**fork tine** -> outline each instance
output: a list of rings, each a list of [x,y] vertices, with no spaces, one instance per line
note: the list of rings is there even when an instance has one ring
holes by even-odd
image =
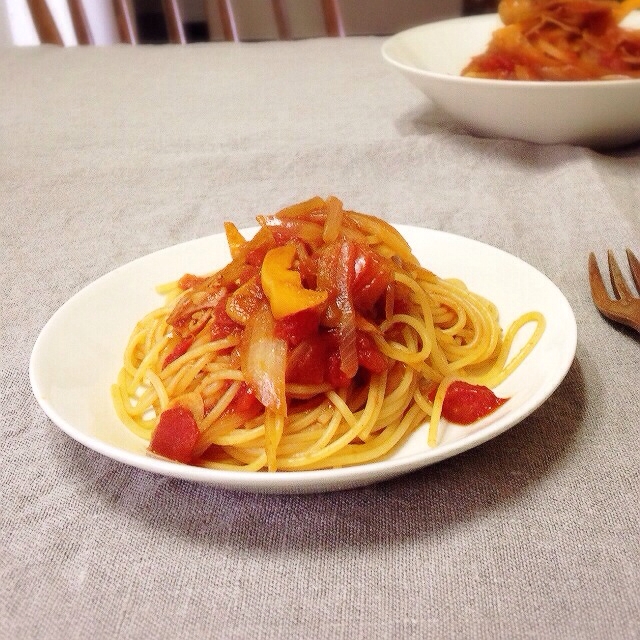
[[[616,262],[612,252],[608,251],[609,268],[611,280],[617,299],[610,297],[607,291],[599,268],[594,253],[590,252],[588,264],[589,278],[592,297],[595,305],[602,315],[613,321],[626,325],[640,332],[640,297],[633,296]],[[638,261],[631,251],[627,249],[627,254],[635,283],[638,287],[638,275],[640,271]]]
[[[603,281],[601,273],[596,260],[595,254],[592,251],[589,255],[588,267],[589,275],[589,279],[592,297],[596,306],[601,310],[606,306],[610,299]]]
[[[640,261],[636,257],[631,250],[627,248],[626,253],[630,269],[634,283],[639,294],[640,292]]]
[[[615,294],[618,299],[625,299],[629,298],[633,295],[621,271],[612,251],[610,249],[607,253],[611,283]]]

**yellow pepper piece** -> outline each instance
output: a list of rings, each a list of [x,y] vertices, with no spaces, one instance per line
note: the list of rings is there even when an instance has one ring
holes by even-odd
[[[300,275],[297,271],[291,269],[295,254],[295,247],[290,244],[270,249],[265,255],[261,269],[261,280],[262,288],[269,301],[272,313],[275,319],[280,319],[293,314],[316,306],[326,301],[329,294],[325,291],[316,291],[303,288]]]
[[[226,236],[232,258],[238,257],[241,248],[246,242],[246,240],[237,228],[236,225],[231,222],[225,222],[224,225]]]

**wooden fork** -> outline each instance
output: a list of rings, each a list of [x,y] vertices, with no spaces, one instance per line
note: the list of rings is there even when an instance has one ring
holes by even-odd
[[[633,294],[624,278],[611,250],[607,251],[610,277],[615,299],[610,297],[605,287],[594,253],[589,254],[589,278],[592,296],[595,305],[604,316],[612,320],[626,325],[640,332],[640,297]],[[631,250],[626,249],[626,253],[630,270],[636,289],[640,295],[640,263]]]

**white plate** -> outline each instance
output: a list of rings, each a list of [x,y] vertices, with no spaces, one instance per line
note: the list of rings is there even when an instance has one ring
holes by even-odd
[[[484,52],[493,31],[502,25],[497,15],[492,14],[440,21],[413,28],[393,36],[383,44],[382,53],[385,60],[398,69],[428,97],[454,120],[473,133],[483,136],[512,138],[543,144],[565,143],[596,147],[615,147],[640,140],[640,79],[557,82],[547,81],[510,81],[461,77],[460,73],[473,56]],[[640,12],[636,11],[626,18],[624,25],[640,29]]]
[[[427,427],[419,428],[402,447],[386,460],[342,469],[311,471],[264,473],[211,470],[158,459],[146,455],[146,442],[131,433],[118,419],[111,403],[110,388],[121,366],[125,346],[136,321],[163,301],[154,291],[157,284],[175,279],[186,272],[205,273],[225,265],[229,259],[225,236],[221,234],[188,242],[148,255],[107,274],[75,295],[53,315],[38,337],[31,356],[30,377],[35,397],[52,421],[78,442],[115,460],[156,473],[252,492],[299,493],[351,488],[398,476],[460,453],[497,436],[530,414],[548,398],[565,376],[575,355],[577,333],[574,315],[565,297],[550,280],[532,267],[517,258],[485,244],[443,232],[399,225],[400,232],[411,241],[414,252],[424,265],[442,277],[461,277],[472,289],[497,303],[503,328],[527,310],[539,310],[546,316],[547,328],[539,344],[515,373],[496,389],[499,395],[512,397],[499,410],[470,427],[441,424],[441,444],[431,449],[426,446]]]

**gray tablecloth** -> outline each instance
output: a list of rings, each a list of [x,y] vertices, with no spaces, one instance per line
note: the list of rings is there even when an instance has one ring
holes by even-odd
[[[0,51],[0,159],[1,335],[2,458],[1,475],[0,638],[631,638],[640,636],[639,337],[602,319],[591,303],[586,275],[588,251],[640,249],[640,146],[608,153],[566,146],[545,146],[470,137],[437,113],[418,91],[382,62],[377,38],[278,43],[60,49],[47,47]],[[80,289],[114,268],[157,249],[220,231],[225,218],[249,226],[257,215],[315,195],[334,194],[352,208],[481,240],[518,256],[549,276],[568,298],[578,320],[578,354],[566,378],[547,403],[510,431],[476,449],[396,480],[344,492],[296,496],[243,494],[158,476],[112,461],[71,440],[46,417],[32,395],[28,377],[29,356],[39,331],[56,309]]]

